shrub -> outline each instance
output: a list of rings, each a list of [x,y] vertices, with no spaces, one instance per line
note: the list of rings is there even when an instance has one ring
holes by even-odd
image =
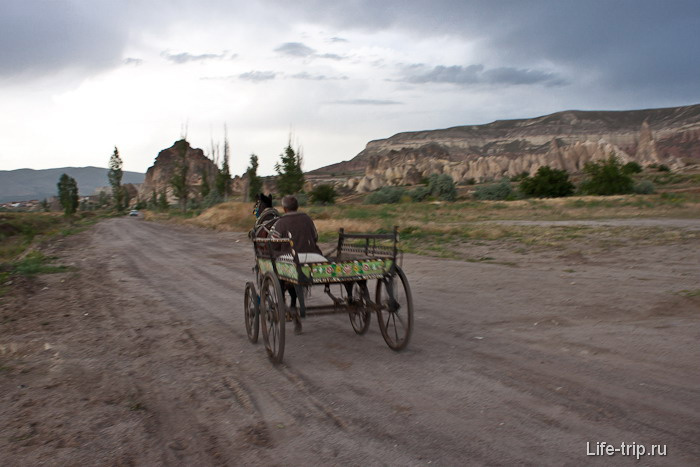
[[[514,196],[510,182],[507,178],[503,178],[500,182],[496,183],[477,187],[474,193],[474,197],[479,200],[501,200],[512,199]]]
[[[420,186],[409,192],[410,197],[413,202],[417,202],[424,201],[431,193],[429,188],[425,186]]]
[[[428,189],[432,195],[441,200],[448,201],[454,201],[457,196],[456,186],[451,176],[444,174],[438,175],[433,173],[429,178]]]
[[[670,168],[666,165],[664,164],[660,164],[659,166],[658,164],[657,170],[660,172],[670,172]]]
[[[297,199],[299,206],[305,206],[308,204],[308,200],[309,196],[304,192],[300,192],[295,194],[294,195]],[[281,202],[281,198],[277,201]]]
[[[369,194],[365,199],[365,204],[394,204],[399,202],[406,193],[406,189],[402,187],[386,186],[378,190]]]
[[[649,180],[643,180],[638,183],[634,185],[633,189],[634,193],[641,194],[650,194],[655,193],[655,187],[653,183]]]
[[[626,163],[622,168],[623,173],[628,174],[642,173],[642,166],[638,163],[634,161],[629,161],[631,162]]]
[[[315,187],[309,194],[310,200],[315,204],[334,204],[337,194],[333,186],[329,184],[322,184]]]
[[[610,195],[632,193],[634,183],[631,177],[623,172],[622,165],[612,153],[609,158],[605,161],[586,163],[583,170],[587,177],[580,185],[580,189],[584,194],[595,195]]]
[[[521,180],[519,187],[521,192],[527,196],[545,198],[563,197],[570,195],[574,192],[574,185],[570,182],[568,173],[564,170],[553,169],[548,166],[544,166],[539,168],[536,174],[531,177],[527,176]]]

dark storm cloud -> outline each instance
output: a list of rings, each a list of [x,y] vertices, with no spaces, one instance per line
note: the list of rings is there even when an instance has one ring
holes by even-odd
[[[80,3],[68,0],[1,0],[0,5],[0,76],[12,76],[30,73],[44,73],[71,67],[75,68],[98,69],[118,65],[121,61],[122,53],[128,37],[127,20],[127,8],[114,2],[100,1]]]
[[[277,73],[272,71],[252,71],[244,73],[239,75],[239,79],[256,82],[260,82],[272,80],[276,78]]]
[[[511,85],[527,85],[542,84],[548,86],[561,85],[565,84],[565,80],[552,73],[539,70],[521,69],[510,67],[501,67],[490,69],[485,69],[484,65],[477,64],[464,67],[460,66],[437,66],[427,70],[423,66],[415,65],[406,67],[404,81],[416,84],[433,83],[446,83],[466,86],[478,84]]]
[[[682,102],[700,102],[700,47],[696,47],[700,25],[700,3],[696,0],[676,0],[669,2],[654,0],[533,0],[525,2],[520,0],[439,0],[406,2],[402,0],[331,2],[323,0],[300,0],[294,4],[305,20],[318,22],[338,28],[373,32],[390,29],[407,31],[417,40],[426,36],[449,36],[465,38],[481,52],[493,59],[490,63],[513,67],[517,70],[541,68],[539,64],[548,63],[555,69],[567,69],[569,75],[587,81],[590,76],[600,90],[619,90],[642,97],[646,95]],[[508,78],[517,82],[542,79],[535,75],[521,74]],[[505,75],[513,75],[512,70],[503,69],[493,78],[507,81]],[[281,0],[272,2],[281,6]]]
[[[160,53],[165,59],[173,62],[177,64],[182,64],[190,62],[199,61],[215,60],[219,59],[230,58],[235,58],[236,55],[229,56],[226,52],[219,54],[192,54],[185,52],[184,53],[172,54],[167,51]]]

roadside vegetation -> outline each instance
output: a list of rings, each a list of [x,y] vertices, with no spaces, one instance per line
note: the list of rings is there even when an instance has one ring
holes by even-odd
[[[46,255],[41,251],[41,247],[50,241],[83,231],[109,214],[99,214],[92,212],[81,212],[73,216],[68,217],[60,213],[54,212],[0,212],[0,296],[17,276],[28,277],[43,273],[63,272],[67,269],[63,266],[53,264],[55,258]]]
[[[341,227],[350,232],[390,232],[395,225],[399,226],[404,251],[470,260],[489,261],[488,257],[471,258],[466,256],[467,247],[491,245],[497,242],[499,246],[523,252],[533,248],[566,249],[577,243],[592,241],[602,249],[632,241],[636,244],[653,244],[657,242],[682,242],[697,238],[697,232],[651,225],[646,227],[618,224],[604,225],[600,222],[560,222],[554,225],[542,225],[541,221],[601,221],[610,219],[667,218],[700,218],[700,175],[693,173],[674,173],[658,167],[641,168],[637,163],[623,164],[612,156],[606,160],[587,164],[583,173],[573,178],[565,171],[542,166],[534,175],[523,173],[511,179],[457,186],[449,175],[432,175],[416,187],[387,186],[367,195],[338,195],[331,185],[319,185],[309,193],[296,193],[303,208],[314,220],[323,242],[332,243]],[[252,203],[233,201],[214,206],[201,212],[177,213],[146,213],[147,219],[181,223],[220,230],[247,231],[253,227]],[[285,154],[290,165],[299,158],[286,147]]]

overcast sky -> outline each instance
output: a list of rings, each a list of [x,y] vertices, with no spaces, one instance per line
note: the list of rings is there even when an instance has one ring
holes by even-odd
[[[359,0],[259,0],[0,0],[0,170],[91,165],[105,167],[116,144],[128,170],[145,172],[161,149],[171,146],[185,131],[191,144],[210,153],[212,141],[222,143],[226,125],[232,152],[232,173],[242,174],[253,152],[260,157],[262,172],[270,175],[291,132],[294,146],[303,147],[305,171],[354,157],[370,140],[385,138],[399,132],[488,123],[496,119],[527,118],[567,109],[616,110],[700,104],[700,1],[651,1],[637,0],[576,1]]]

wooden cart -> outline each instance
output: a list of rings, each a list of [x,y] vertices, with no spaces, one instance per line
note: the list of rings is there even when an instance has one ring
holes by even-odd
[[[253,240],[256,262],[254,269],[256,281],[246,283],[244,308],[246,329],[249,341],[257,343],[261,321],[263,338],[269,358],[275,363],[282,363],[284,352],[286,322],[317,315],[344,313],[348,314],[353,330],[358,334],[365,334],[369,328],[372,311],[376,313],[381,333],[388,346],[398,352],[407,346],[412,332],[413,322],[413,303],[408,280],[397,262],[399,237],[397,227],[390,234],[347,234],[340,228],[337,247],[332,253],[325,255],[326,261],[316,262],[303,262],[307,255],[296,253],[292,239],[257,238]],[[304,289],[323,285],[325,294],[331,299],[329,304],[306,306],[304,298]],[[298,306],[292,308],[286,303],[284,291],[293,289],[298,299]],[[291,254],[279,255],[278,250],[283,242],[291,246]],[[370,296],[369,281],[376,281],[374,299]]]

